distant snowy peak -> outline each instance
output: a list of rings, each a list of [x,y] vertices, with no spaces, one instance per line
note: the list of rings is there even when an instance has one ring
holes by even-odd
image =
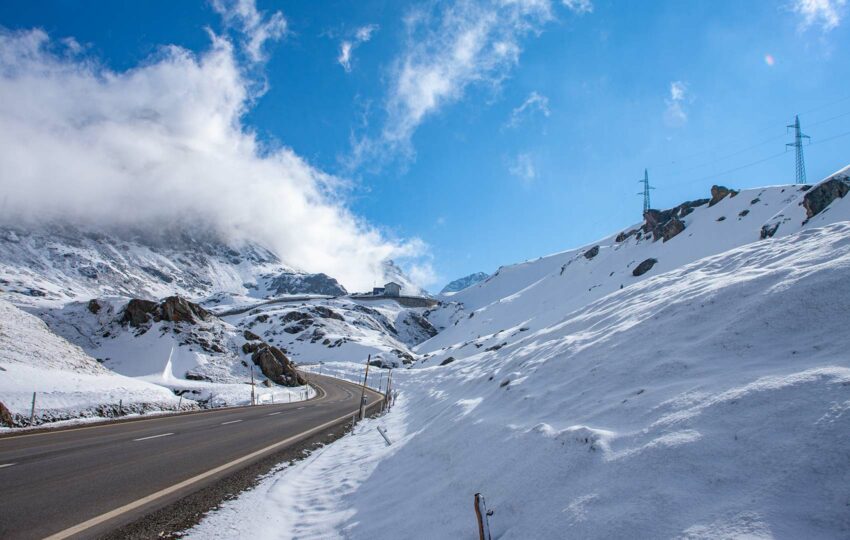
[[[63,224],[53,224],[27,228],[16,226],[0,226],[0,294],[20,304],[60,304],[72,301],[105,296],[126,296],[156,299],[178,294],[192,298],[201,298],[221,291],[263,298],[287,294],[314,294],[339,295],[347,292],[336,280],[323,274],[309,274],[284,263],[271,251],[253,242],[229,242],[210,232],[189,227],[152,232],[129,229],[108,231]]]
[[[485,280],[489,277],[489,274],[482,272],[477,272],[455,280],[446,285],[440,292],[442,294],[455,293],[460,291]]]

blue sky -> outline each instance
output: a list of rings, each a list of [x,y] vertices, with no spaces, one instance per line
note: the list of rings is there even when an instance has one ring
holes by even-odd
[[[639,180],[647,167],[654,185],[653,206],[666,207],[706,195],[713,182],[738,187],[793,182],[793,152],[784,153],[786,126],[797,112],[813,143],[806,150],[809,180],[816,180],[847,164],[850,126],[850,67],[846,1],[836,0],[645,2],[523,0],[414,3],[370,0],[354,2],[258,1],[250,16],[239,18],[241,2],[91,2],[29,0],[0,3],[0,25],[12,33],[41,27],[54,42],[72,37],[82,50],[77,54],[117,74],[156,62],[166,44],[202,54],[211,47],[208,29],[234,43],[239,70],[249,82],[249,96],[239,113],[241,128],[269,148],[286,147],[317,170],[342,180],[331,198],[392,243],[421,239],[396,253],[419,280],[435,290],[454,278],[591,242],[640,220]]]

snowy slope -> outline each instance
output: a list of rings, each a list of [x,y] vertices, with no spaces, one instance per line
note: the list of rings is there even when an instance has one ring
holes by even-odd
[[[850,473],[847,435],[850,431],[850,335],[845,331],[850,304],[850,222],[844,221],[742,246],[630,284],[562,316],[548,327],[525,331],[501,349],[479,352],[447,365],[399,372],[394,380],[402,392],[399,406],[384,423],[395,445],[385,450],[371,424],[293,470],[286,470],[206,519],[196,530],[196,537],[289,538],[470,538],[476,535],[471,494],[481,491],[496,514],[490,519],[495,538],[842,538],[850,536]],[[317,504],[301,512],[292,512],[292,494]]]
[[[417,348],[426,358],[415,369],[396,371],[394,381],[401,394],[397,408],[386,419],[371,423],[303,464],[279,473],[207,518],[193,532],[195,538],[475,538],[472,494],[481,491],[496,514],[490,519],[495,538],[849,538],[850,454],[846,442],[850,427],[850,335],[846,330],[850,299],[850,197],[837,197],[812,218],[805,213],[804,197],[819,187],[778,186],[741,192],[695,208],[683,220],[686,228],[665,242],[619,234],[579,249],[500,269],[493,277],[458,294],[459,301],[434,310],[427,317],[443,331]],[[360,374],[361,364],[324,365],[326,372]],[[771,238],[761,239],[761,229],[782,214],[782,223]],[[659,260],[649,272],[634,277],[634,267],[648,257]],[[386,426],[394,445],[386,449],[373,427]]]
[[[127,299],[112,298],[82,303],[68,303],[60,309],[43,309],[36,312],[55,333],[77,344],[112,372],[157,385],[207,406],[250,404],[252,353],[244,347],[249,341],[242,330],[210,314],[202,318],[178,321],[148,320],[140,324],[128,323],[126,315]],[[253,375],[257,385],[254,390],[261,402],[302,399],[305,389],[302,385],[289,387],[267,383],[259,367],[255,366]],[[184,306],[193,306],[184,299]]]
[[[656,240],[640,230],[641,223],[621,232],[636,231],[625,239],[618,233],[586,246],[521,264],[503,267],[487,280],[453,295],[443,309],[447,313],[436,313],[430,317],[435,326],[447,328],[417,349],[421,353],[432,353],[439,358],[467,356],[482,347],[498,346],[509,336],[522,330],[543,328],[557,321],[565,314],[613,292],[701,258],[760,240],[763,226],[780,215],[793,215],[777,232],[778,236],[850,218],[850,197],[836,200],[822,213],[807,221],[801,203],[808,190],[806,186],[791,185],[744,190],[733,196],[727,196],[712,206],[700,205],[682,219],[686,229],[667,241]],[[637,265],[649,259],[657,261],[650,271],[638,277],[632,275]],[[847,174],[846,168],[830,178]],[[594,248],[599,251],[588,259]]]
[[[13,414],[21,415],[22,419],[28,422],[33,392],[37,392],[36,412],[37,422],[86,416],[109,414],[103,407],[116,407],[122,401],[126,412],[177,408],[179,398],[166,389],[147,382],[117,374],[104,367],[78,347],[51,332],[44,322],[0,299],[0,399]],[[184,401],[183,405],[188,407],[190,402]]]

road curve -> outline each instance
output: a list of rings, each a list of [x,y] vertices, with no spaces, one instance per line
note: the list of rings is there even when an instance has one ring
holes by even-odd
[[[2,497],[0,504],[0,539],[94,537],[136,520],[265,457],[344,421],[358,409],[361,388],[349,382],[313,374],[309,377],[319,391],[319,396],[306,402],[204,411],[199,413],[162,416],[140,421],[122,422],[0,438],[0,482]],[[370,406],[380,400],[380,395],[370,390],[367,394]]]

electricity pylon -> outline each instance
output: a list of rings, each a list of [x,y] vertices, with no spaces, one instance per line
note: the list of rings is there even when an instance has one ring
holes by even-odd
[[[637,194],[643,196],[643,211],[644,213],[651,208],[650,197],[650,190],[656,189],[654,187],[650,186],[649,181],[647,168],[645,171],[644,178],[638,181],[643,184],[643,191]]]
[[[794,147],[796,156],[796,184],[806,184],[806,175],[803,148],[803,139],[811,140],[809,136],[802,133],[800,125],[799,116],[795,114],[795,120],[794,124],[788,125],[787,128],[794,128],[795,135],[795,139],[793,143],[787,143],[785,147]]]

